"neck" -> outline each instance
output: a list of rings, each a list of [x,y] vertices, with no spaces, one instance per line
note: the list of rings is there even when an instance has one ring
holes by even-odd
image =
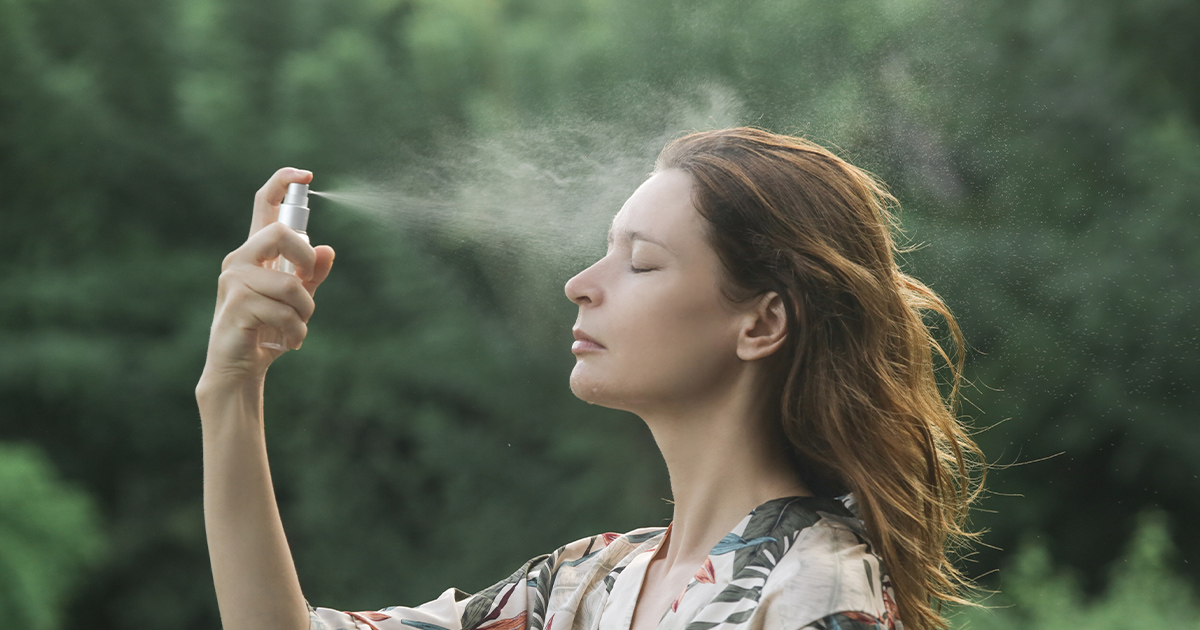
[[[762,404],[758,389],[745,383],[736,383],[727,390],[705,399],[652,413],[640,414],[649,426],[664,457],[670,476],[674,507],[671,533],[657,557],[665,560],[665,568],[703,562],[713,547],[756,507],[774,498],[811,494],[788,464],[784,448],[784,438],[769,420],[768,405]]]

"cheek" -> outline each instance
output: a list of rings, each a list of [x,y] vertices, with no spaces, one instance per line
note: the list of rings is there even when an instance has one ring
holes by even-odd
[[[632,343],[622,348],[645,361],[667,360],[680,361],[719,354],[727,341],[727,324],[724,315],[713,301],[706,296],[698,296],[694,292],[676,291],[657,300],[644,302],[637,318],[630,322],[629,336]]]
[[[628,348],[630,353],[629,362],[647,383],[655,383],[666,392],[673,391],[683,395],[709,388],[727,371],[736,355],[735,348],[727,332],[727,322],[720,311],[706,301],[681,299],[664,309],[663,317],[648,322],[639,343]]]
[[[634,403],[700,395],[716,387],[736,361],[736,338],[730,332],[729,314],[720,307],[715,294],[698,291],[681,283],[672,287],[656,287],[654,292],[630,292],[625,303],[613,305],[609,346],[606,352],[578,362],[572,374],[572,388],[581,398],[602,404],[615,402]]]

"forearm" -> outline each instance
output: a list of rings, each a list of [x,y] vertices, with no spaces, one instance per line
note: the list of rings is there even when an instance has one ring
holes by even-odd
[[[196,390],[203,428],[204,505],[207,539],[215,586],[224,630],[305,630],[308,626],[308,614],[278,511],[269,470],[262,417],[262,385],[202,383]]]

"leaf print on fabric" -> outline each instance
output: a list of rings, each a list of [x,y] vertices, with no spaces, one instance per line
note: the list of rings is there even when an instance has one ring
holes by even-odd
[[[684,630],[708,630],[716,626],[726,624],[734,625],[743,623],[749,619],[755,613],[754,609],[749,609],[736,612],[726,617],[723,621],[717,622],[701,621],[689,623]]]
[[[526,581],[526,585],[528,590],[527,595],[530,599],[528,603],[529,613],[529,624],[530,630],[542,630],[542,622],[547,612],[548,602],[554,574],[551,567],[557,556],[557,552],[550,560],[541,564],[533,577]]]
[[[624,566],[620,566],[613,569],[604,579],[604,584],[607,592],[611,593],[617,579],[625,567]]]
[[[481,624],[494,618],[499,615],[499,609],[503,607],[503,601],[499,607],[494,605],[499,594],[506,589],[511,593],[515,585],[526,584],[530,573],[535,571],[539,572],[551,556],[546,554],[532,559],[506,579],[472,596],[464,608],[461,617],[461,625],[464,630],[473,630]]]
[[[887,630],[888,626],[884,625],[883,621],[867,613],[848,611],[833,614],[823,618],[807,626],[816,630]]]
[[[606,546],[610,545],[616,540],[621,537],[621,534],[609,532],[607,533],[601,534]]]
[[[663,533],[667,528],[661,528],[656,530],[648,531],[637,534],[632,534],[626,535],[627,541],[632,544],[637,545]]]
[[[499,603],[495,605],[491,612],[488,613],[481,621],[485,622],[490,621],[500,616],[501,612],[512,595],[520,585],[514,581],[500,599]]]
[[[694,577],[695,580],[701,583],[715,583],[715,572],[710,558],[706,558],[704,562]]]
[[[735,552],[733,580],[737,580],[748,576],[746,569],[751,566],[769,572],[792,545],[801,531],[821,520],[818,510],[832,510],[836,513],[848,514],[843,505],[838,501],[813,497],[789,497],[767,502],[752,512],[742,535],[746,539],[771,538],[753,547],[745,547]],[[764,551],[769,552],[769,556],[763,556]]]
[[[711,557],[708,557],[700,567],[692,580],[681,592],[672,603],[671,608],[671,612],[677,612],[678,606],[691,588],[697,584],[701,584],[706,583],[711,584],[715,584],[715,571],[711,561]]]
[[[346,613],[356,621],[361,622],[373,630],[378,630],[378,627],[371,623],[372,620],[366,617],[364,613],[348,612]],[[378,613],[365,613],[368,614],[374,615]],[[373,619],[376,621],[380,621],[382,619]],[[388,617],[384,616],[385,620]]]
[[[884,602],[886,627],[890,630],[897,627],[902,628],[903,624],[899,622],[898,607],[894,598],[894,590],[891,584],[890,575],[884,573],[882,583],[882,597]]]
[[[847,619],[861,623],[874,624],[879,625],[882,621],[872,615],[866,613],[853,611],[842,612],[841,614]]]
[[[589,560],[595,555],[601,551],[597,549],[577,559],[563,562],[562,565],[567,566],[574,567],[584,563]]]
[[[688,588],[686,586],[680,593],[673,601],[670,608],[670,612],[677,612],[679,603],[680,603],[687,592]]]
[[[755,610],[749,609],[734,613],[728,616],[723,623],[730,624],[739,624],[748,620],[754,614]]]
[[[719,542],[713,548],[709,555],[722,555],[742,549],[747,547],[756,546],[765,542],[774,541],[775,539],[767,537],[761,537],[747,540],[733,533],[727,535]]]
[[[711,619],[723,614],[720,607],[734,606],[738,610],[719,623],[733,624],[740,623],[753,614],[760,600],[767,577],[796,541],[804,530],[822,520],[817,510],[833,510],[837,513],[847,514],[843,505],[837,501],[812,497],[788,497],[767,502],[750,514],[740,534],[736,530],[715,547],[711,555],[734,552],[731,580],[696,614],[695,619]],[[710,621],[693,621],[686,626],[686,630],[707,630],[718,623]],[[705,609],[713,610],[709,617],[704,614]],[[748,607],[738,604],[745,601]]]
[[[521,630],[526,628],[527,615],[527,611],[522,611],[516,616],[511,618],[499,620],[481,627],[477,630]]]
[[[602,536],[594,536],[589,539],[589,543],[582,556],[577,559],[563,562],[562,565],[574,567],[583,563],[599,552],[610,543],[606,541],[603,547],[596,547],[597,539],[604,540]]]
[[[762,589],[762,584],[749,588],[741,587],[736,585],[730,584],[715,596],[711,601],[712,603],[735,602],[747,599],[758,602]]]
[[[435,624],[413,620],[407,619],[401,619],[401,624],[414,627],[420,630],[448,630],[442,626]]]
[[[838,500],[813,497],[790,497],[772,500],[763,504],[753,511],[742,535],[746,538],[772,538],[754,547],[745,547],[733,554],[733,580],[769,574],[802,532],[817,523],[827,513],[850,517],[850,513]]]

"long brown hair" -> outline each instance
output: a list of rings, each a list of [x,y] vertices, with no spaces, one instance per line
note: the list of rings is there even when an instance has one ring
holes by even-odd
[[[777,358],[778,378],[772,385],[781,402],[778,413],[799,475],[815,493],[828,497],[853,492],[868,534],[892,578],[902,622],[910,630],[946,628],[940,609],[942,601],[964,603],[963,589],[968,583],[950,557],[976,535],[965,528],[968,506],[980,495],[984,470],[982,454],[957,416],[963,359],[961,330],[944,302],[923,283],[901,272],[895,260],[896,200],[876,178],[808,140],[747,128],[692,133],[668,143],[658,158],[655,170],[679,169],[692,176],[694,205],[707,222],[707,236],[727,271],[725,297],[739,303],[774,290],[784,299],[789,337]],[[946,352],[924,317],[939,316],[954,344],[953,353]],[[943,373],[945,393],[939,388],[938,373]]]

